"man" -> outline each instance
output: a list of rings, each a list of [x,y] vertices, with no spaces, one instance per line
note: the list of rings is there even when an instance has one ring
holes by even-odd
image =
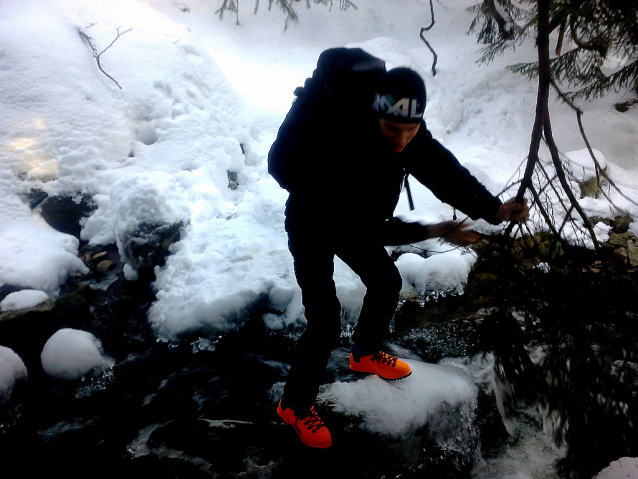
[[[427,95],[424,82],[416,72],[407,68],[397,68],[386,72],[379,60],[360,49],[331,49],[322,54],[312,78],[308,79],[281,127],[269,154],[269,171],[290,194],[286,206],[286,227],[297,280],[302,292],[307,328],[299,340],[278,411],[284,421],[293,426],[302,442],[310,447],[327,448],[332,444],[331,435],[314,407],[321,379],[333,349],[340,345],[341,327],[341,307],[333,278],[334,256],[338,257],[358,275],[367,289],[354,334],[349,367],[355,371],[374,374],[388,380],[403,379],[411,374],[408,364],[381,350],[398,302],[402,279],[385,246],[413,243],[438,236],[455,245],[467,245],[477,241],[481,235],[465,229],[466,225],[450,221],[433,225],[406,222],[393,216],[406,173],[411,174],[441,199],[473,218],[483,218],[494,224],[509,220],[524,221],[528,214],[527,206],[511,200],[504,204],[485,189],[427,130],[423,117]],[[347,65],[356,80],[375,76],[370,94],[351,94],[352,85],[339,91],[333,77],[343,80],[344,74],[327,73],[341,54],[350,55]]]

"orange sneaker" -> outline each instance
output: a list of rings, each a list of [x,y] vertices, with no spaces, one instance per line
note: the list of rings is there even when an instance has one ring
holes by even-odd
[[[357,360],[353,354],[350,355],[350,369],[358,372],[371,373],[387,380],[396,380],[403,379],[411,375],[411,370],[408,364],[396,357],[382,351],[379,351],[378,353],[362,356]]]
[[[327,428],[319,416],[314,406],[305,414],[297,416],[292,409],[282,406],[282,401],[280,400],[277,410],[278,415],[288,424],[294,428],[301,441],[306,445],[311,447],[323,449],[331,446],[332,442],[331,436]]]

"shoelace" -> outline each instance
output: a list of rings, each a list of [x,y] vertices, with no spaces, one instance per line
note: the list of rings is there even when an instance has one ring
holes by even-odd
[[[303,423],[313,434],[324,426],[323,422],[319,416],[316,410],[313,406],[305,416],[298,418],[303,421]]]
[[[398,358],[391,355],[382,351],[379,352],[375,354],[374,354],[372,358],[371,359],[372,361],[376,361],[382,364],[387,362],[389,366],[394,367],[396,366],[396,361],[397,363]]]

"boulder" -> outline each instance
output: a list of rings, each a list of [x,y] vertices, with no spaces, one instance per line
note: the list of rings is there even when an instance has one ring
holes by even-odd
[[[0,313],[0,345],[10,348],[20,356],[30,371],[36,371],[40,369],[39,354],[46,341],[62,324],[62,318],[54,304],[50,299],[32,308]]]
[[[164,266],[167,257],[170,255],[170,246],[181,238],[185,223],[180,221],[175,223],[164,223],[160,222],[152,223],[144,222],[139,224],[135,230],[121,235],[119,239],[119,245],[122,254],[123,260],[132,266],[136,270],[140,272],[148,271],[152,271],[155,266]]]
[[[627,232],[632,221],[632,218],[628,216],[619,216],[614,219],[612,226],[612,231],[619,234]]]
[[[125,266],[124,272],[127,279],[133,279],[139,273],[152,273],[155,266],[162,266],[170,253],[169,249],[172,244],[180,239],[185,225],[190,222],[190,209],[184,201],[184,197],[181,193],[181,187],[170,175],[160,172],[148,172],[121,179],[112,186],[109,193],[114,216],[115,236],[121,259]]]
[[[90,196],[86,195],[68,196],[58,196],[48,197],[39,203],[38,209],[43,219],[52,227],[58,231],[75,236],[76,238],[80,239],[81,226],[80,221],[94,210],[95,206]]]

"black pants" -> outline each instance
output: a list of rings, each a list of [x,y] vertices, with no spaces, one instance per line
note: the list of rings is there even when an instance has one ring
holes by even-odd
[[[407,224],[400,221],[388,220],[381,234],[366,234],[360,229],[325,229],[309,222],[287,218],[286,227],[297,280],[302,292],[302,300],[307,321],[307,329],[298,341],[284,392],[287,405],[297,412],[307,411],[315,401],[332,350],[340,345],[341,327],[341,306],[337,297],[334,279],[334,257],[337,256],[358,275],[366,288],[363,304],[352,339],[362,351],[373,353],[381,349],[398,302],[402,281],[399,271],[383,244],[404,244],[425,239],[427,228],[419,224]]]

